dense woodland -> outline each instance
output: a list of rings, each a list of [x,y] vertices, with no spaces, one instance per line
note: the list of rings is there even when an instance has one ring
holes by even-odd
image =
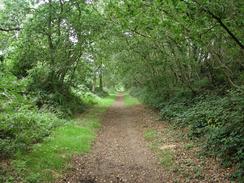
[[[242,0],[154,0],[129,0],[125,1],[95,0],[0,0],[0,156],[1,161],[12,159],[18,154],[31,151],[33,145],[41,142],[57,127],[71,122],[74,115],[83,111],[90,106],[94,97],[106,95],[109,91],[119,89],[123,87],[146,104],[158,110],[162,119],[181,128],[188,128],[187,133],[191,139],[201,142],[205,154],[219,159],[223,166],[236,168],[232,178],[241,182],[244,175],[244,49],[244,4]],[[0,173],[4,174],[4,169]]]

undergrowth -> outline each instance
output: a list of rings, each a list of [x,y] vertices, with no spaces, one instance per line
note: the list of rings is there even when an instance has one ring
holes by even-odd
[[[96,133],[95,134],[96,129],[100,127],[101,116],[106,110],[106,108],[112,104],[115,98],[114,96],[110,96],[103,99],[98,97],[97,100],[98,104],[94,107],[90,109],[87,113],[83,114],[75,120],[71,120],[63,125],[54,129],[49,137],[44,138],[43,142],[34,145],[31,152],[27,152],[17,153],[13,159],[11,164],[13,169],[5,173],[4,177],[6,182],[10,181],[33,182],[52,182],[59,177],[64,169],[68,167],[68,163],[71,157],[75,154],[81,154],[86,153],[90,150],[91,144],[95,137]]]
[[[65,167],[65,163],[73,153],[84,153],[89,150],[91,141],[94,139],[95,135],[94,129],[98,128],[100,119],[98,114],[102,114],[106,109],[114,101],[114,96],[109,96],[106,98],[100,98],[85,89],[78,88],[69,90],[69,93],[63,94],[56,92],[49,94],[40,90],[34,94],[28,91],[28,87],[32,82],[32,78],[26,78],[18,79],[9,72],[5,71],[0,73],[0,158],[0,182],[46,182],[57,176],[59,172]],[[87,123],[72,119],[74,115],[88,108],[96,103],[97,104],[94,110],[87,114],[84,119]]]
[[[185,91],[170,92],[166,95],[162,94],[163,95],[149,93],[146,90],[142,91],[137,91],[137,95],[146,103],[160,110],[161,119],[171,122],[175,127],[181,127],[188,128],[188,136],[193,140],[200,142],[203,148],[203,152],[207,155],[216,157],[221,160],[221,164],[226,167],[233,166],[236,170],[232,177],[237,180],[242,181],[244,176],[244,112],[244,92],[243,87],[235,90],[229,90],[226,94],[222,95],[212,93],[200,94],[194,96],[190,93]]]
[[[136,98],[128,94],[124,96],[124,100],[125,106],[129,106],[127,107],[136,105],[140,104],[139,100]]]

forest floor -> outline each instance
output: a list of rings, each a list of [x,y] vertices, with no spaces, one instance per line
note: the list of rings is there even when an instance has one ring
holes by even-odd
[[[76,183],[108,183],[112,182],[145,183],[180,182],[222,182],[220,183],[230,182],[228,178],[232,170],[228,169],[224,169],[220,167],[217,160],[209,158],[199,155],[200,149],[184,136],[184,132],[173,128],[159,120],[157,114],[151,110],[140,104],[134,105],[125,105],[123,96],[119,95],[115,103],[107,111],[103,118],[102,127],[97,136],[96,140],[90,153],[85,155],[75,155],[71,163],[70,167],[62,178],[57,181],[61,183],[65,182]]]

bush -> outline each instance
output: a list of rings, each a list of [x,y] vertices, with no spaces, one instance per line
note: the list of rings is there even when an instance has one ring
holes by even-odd
[[[1,113],[0,118],[0,151],[1,157],[8,157],[13,155],[17,152],[22,151],[27,151],[31,148],[33,144],[40,142],[43,138],[47,136],[51,133],[53,128],[65,123],[67,121],[59,119],[55,114],[35,111],[25,110],[21,110],[15,113]]]
[[[142,101],[146,104],[158,109],[159,109],[161,104],[162,104],[163,100],[162,95],[161,97],[160,93],[151,92],[151,89],[149,88],[141,88],[143,89],[132,88],[130,93],[131,95],[136,97],[140,99],[140,101]]]
[[[33,144],[40,142],[44,137],[49,135],[53,128],[66,122],[66,120],[63,120],[57,117],[56,113],[51,113],[44,110],[40,111],[37,108],[34,103],[29,97],[25,95],[26,91],[26,87],[29,81],[25,79],[23,80],[17,80],[12,74],[8,73],[0,73],[0,112],[0,154],[2,158],[11,157],[19,151],[27,151],[31,148]]]
[[[240,88],[229,92],[225,95],[209,94],[204,94],[193,97],[187,92],[180,92],[173,97],[158,104],[155,99],[147,98],[147,103],[154,107],[157,106],[160,110],[161,119],[168,120],[173,124],[183,127],[189,127],[189,137],[196,140],[200,140],[204,145],[204,149],[207,155],[215,156],[221,159],[223,164],[227,166],[232,165],[236,165],[237,169],[235,176],[239,177],[243,177],[244,157],[244,96],[244,88]],[[162,95],[161,101],[166,96]]]
[[[81,97],[76,94],[71,92],[69,90],[63,93],[57,91],[53,93],[50,93],[44,90],[42,90],[38,89],[37,91],[33,91],[29,94],[33,99],[33,100],[40,110],[44,109],[52,112],[57,114],[61,117],[63,118],[67,118],[73,115],[74,114],[81,112],[86,108],[86,104],[82,101]]]

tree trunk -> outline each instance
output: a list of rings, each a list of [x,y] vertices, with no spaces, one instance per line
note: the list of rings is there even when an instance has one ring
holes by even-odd
[[[92,92],[95,93],[96,89],[96,81],[97,77],[96,79],[96,73],[94,73],[93,81],[92,86]]]
[[[103,75],[101,70],[100,69],[99,78],[99,87],[102,92],[103,90]]]

